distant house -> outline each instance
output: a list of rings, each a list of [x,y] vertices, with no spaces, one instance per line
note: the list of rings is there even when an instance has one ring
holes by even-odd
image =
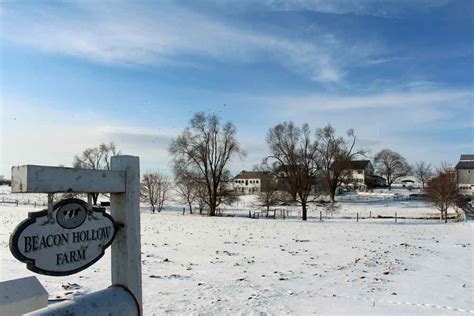
[[[271,172],[249,171],[242,171],[234,178],[233,185],[234,189],[237,194],[243,194],[241,195],[250,194],[256,194],[260,193],[262,184],[265,178],[271,178]]]
[[[349,162],[348,162],[344,169],[346,170],[348,179],[344,185],[353,189],[361,191],[366,191],[368,187],[374,184],[381,184],[381,186],[385,184],[385,180],[380,177],[374,176],[374,168],[370,160],[354,160]]]
[[[457,181],[460,193],[464,195],[474,196],[474,154],[462,154],[459,161],[455,167]]]

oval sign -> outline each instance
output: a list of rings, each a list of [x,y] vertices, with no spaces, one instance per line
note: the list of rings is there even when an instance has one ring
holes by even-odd
[[[10,239],[10,249],[15,258],[26,263],[29,270],[42,274],[54,276],[63,276],[73,274],[83,270],[95,263],[104,255],[104,251],[113,241],[115,234],[115,226],[113,218],[102,209],[96,209],[90,210],[87,203],[79,199],[67,199],[59,202],[53,206],[52,214],[48,217],[48,211],[30,212],[27,219],[20,223],[15,229]]]

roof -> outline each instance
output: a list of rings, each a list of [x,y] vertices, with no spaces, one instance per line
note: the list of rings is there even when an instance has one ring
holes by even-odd
[[[371,164],[370,160],[354,160],[350,161],[344,162],[344,169],[349,170],[363,170],[368,166],[366,165]],[[332,165],[336,164],[336,166],[338,162],[336,162]]]
[[[461,154],[460,161],[474,161],[474,154]]]
[[[458,169],[474,169],[474,161],[459,161],[456,166],[455,168]]]
[[[270,176],[271,173],[267,171],[260,172],[256,171],[242,171],[233,179],[259,179]]]
[[[377,175],[367,175],[365,176],[367,180],[368,179],[379,180],[384,180],[385,182],[385,178],[381,176]]]

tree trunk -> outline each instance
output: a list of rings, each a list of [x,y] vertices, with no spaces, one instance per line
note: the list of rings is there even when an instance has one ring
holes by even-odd
[[[155,205],[152,205],[152,212],[154,215],[155,211]]]
[[[216,204],[214,200],[212,200],[210,204],[209,216],[215,216],[216,214]]]
[[[337,190],[330,189],[330,198],[331,204],[334,204],[335,202],[335,191]]]
[[[188,202],[190,213],[191,214],[193,214],[192,203],[190,202]]]
[[[302,220],[305,221],[307,220],[307,207],[306,203],[303,203],[302,206]]]
[[[445,223],[449,222],[448,221],[448,211],[446,207],[445,212]]]

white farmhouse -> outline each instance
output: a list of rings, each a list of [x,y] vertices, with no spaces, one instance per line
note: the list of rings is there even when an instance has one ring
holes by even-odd
[[[464,195],[474,196],[474,154],[464,154],[460,156],[460,160],[455,167],[456,171],[456,176],[459,189],[460,193]]]
[[[262,180],[271,176],[270,172],[241,171],[234,179],[234,189],[237,194],[243,194],[241,195],[250,194],[258,194],[261,190]]]
[[[365,191],[369,185],[368,180],[369,177],[372,181],[370,182],[379,181],[374,175],[374,169],[372,163],[368,160],[355,160],[348,162],[346,169],[348,180],[344,185],[360,191]]]

